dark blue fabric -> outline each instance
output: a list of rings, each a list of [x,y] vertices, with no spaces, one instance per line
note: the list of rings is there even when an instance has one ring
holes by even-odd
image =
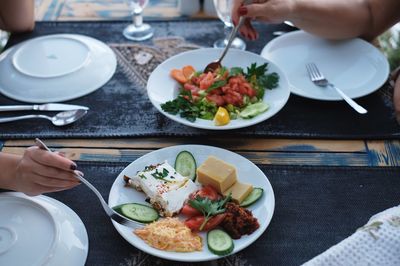
[[[400,204],[400,168],[349,167],[311,167],[289,166],[260,166],[261,170],[266,174],[270,181],[274,190],[276,202],[275,211],[271,223],[262,236],[246,249],[232,256],[218,260],[218,265],[298,265],[303,263],[352,234],[358,228],[365,224],[372,215],[391,207]],[[133,247],[119,235],[108,218],[104,213],[95,195],[83,185],[71,190],[47,195],[63,202],[75,211],[82,219],[88,232],[90,243],[87,265],[138,265],[140,260],[143,265],[187,265],[183,263],[171,262],[147,255]],[[104,198],[108,198],[109,191],[116,177],[126,165],[121,163],[89,163],[78,162],[78,168],[85,172],[85,176],[102,194]],[[210,265],[209,262],[200,265]],[[183,257],[191,254],[182,254]]]
[[[359,115],[343,101],[337,102],[317,101],[291,95],[287,104],[278,114],[264,122],[254,126],[242,129],[229,131],[208,131],[185,126],[171,120],[159,113],[151,104],[140,85],[130,82],[119,65],[117,71],[111,80],[100,89],[88,95],[72,101],[71,103],[89,106],[91,110],[83,119],[67,127],[59,128],[52,126],[49,121],[41,120],[28,120],[4,124],[0,124],[0,138],[6,139],[17,138],[31,138],[36,137],[51,138],[121,137],[144,136],[204,136],[208,135],[223,136],[249,136],[304,138],[362,139],[400,139],[400,128],[393,115],[393,110],[390,97],[382,90],[357,100],[360,104],[368,109],[368,115]],[[121,33],[127,22],[118,22],[105,21],[101,22],[38,22],[35,31],[31,33],[12,36],[8,47],[27,39],[39,36],[58,33],[71,33],[88,35],[108,43],[127,43]],[[155,37],[180,36],[193,43],[201,46],[210,47],[217,38],[223,35],[221,22],[216,20],[187,21],[180,20],[176,21],[155,21],[151,23],[155,30]],[[260,33],[260,40],[253,42],[247,42],[248,50],[256,53],[260,53],[265,44],[275,37],[271,34],[276,30],[289,30],[287,25],[255,25]],[[22,104],[0,95],[0,105],[13,104]],[[151,45],[151,40],[142,44]],[[14,112],[6,115],[18,115]]]

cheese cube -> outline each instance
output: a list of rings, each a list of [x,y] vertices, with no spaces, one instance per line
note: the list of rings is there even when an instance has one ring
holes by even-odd
[[[209,156],[205,162],[197,169],[197,180],[200,184],[205,185],[210,185],[216,189],[221,194],[235,183],[237,180],[236,168],[232,165],[225,162],[213,156]]]
[[[254,187],[250,184],[242,183],[238,181],[234,184],[234,185],[227,189],[223,194],[224,196],[228,196],[230,192],[231,194],[233,201],[234,201],[239,204],[252,192],[253,188]]]

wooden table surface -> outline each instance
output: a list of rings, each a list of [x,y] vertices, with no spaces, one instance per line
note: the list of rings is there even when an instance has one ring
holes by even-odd
[[[51,139],[45,140],[48,146],[65,153],[68,158],[80,161],[102,161],[130,163],[134,159],[150,151],[169,146],[183,144],[200,144],[216,146],[237,152],[257,164],[332,166],[368,166],[375,167],[400,166],[400,141],[396,140],[317,140],[295,139],[271,139],[261,138],[248,140],[241,138],[209,138],[201,140],[194,138],[161,137],[157,138],[135,138],[113,139]],[[33,140],[7,140],[0,143],[3,151],[18,154],[22,154],[25,148],[33,144]]]

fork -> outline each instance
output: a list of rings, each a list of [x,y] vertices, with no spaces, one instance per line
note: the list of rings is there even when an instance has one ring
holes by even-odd
[[[316,85],[322,87],[326,87],[328,86],[334,88],[347,103],[360,114],[364,114],[367,113],[367,110],[358,104],[348,96],[340,89],[338,88],[327,80],[318,68],[315,63],[307,63],[306,66],[307,71],[312,82]]]
[[[108,205],[104,200],[99,191],[88,181],[81,175],[76,171],[74,171],[75,177],[77,178],[94,192],[100,201],[103,208],[106,213],[111,219],[120,224],[123,225],[133,228],[137,228],[145,226],[142,223],[129,219],[121,215],[108,206]],[[52,150],[47,147],[45,143],[38,138],[35,139],[35,144],[41,149],[46,150],[50,152],[52,152]]]

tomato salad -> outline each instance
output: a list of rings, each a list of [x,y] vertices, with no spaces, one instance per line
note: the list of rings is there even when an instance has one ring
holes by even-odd
[[[182,117],[192,122],[199,118],[209,120],[214,120],[216,125],[225,125],[229,123],[231,119],[242,118],[246,119],[254,117],[268,109],[268,105],[263,100],[266,89],[272,89],[278,87],[279,77],[278,73],[267,73],[268,67],[268,63],[258,66],[254,63],[245,70],[239,67],[234,67],[229,69],[225,67],[218,68],[213,72],[202,72],[197,71],[190,65],[186,66],[181,69],[172,69],[169,75],[180,84],[178,97],[161,105],[162,110],[174,115],[178,114]]]

